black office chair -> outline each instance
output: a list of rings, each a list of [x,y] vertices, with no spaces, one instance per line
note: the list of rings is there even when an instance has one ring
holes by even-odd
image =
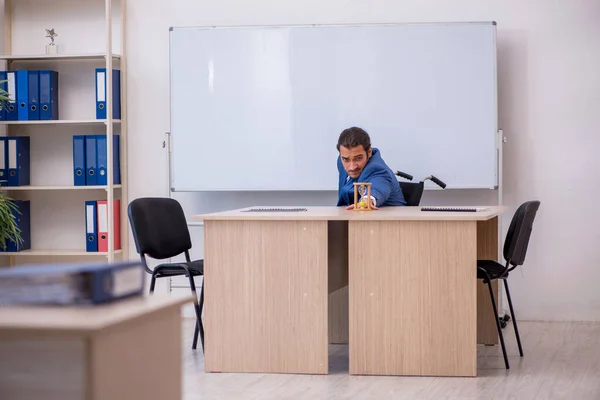
[[[477,260],[477,278],[483,280],[488,286],[492,303],[504,358],[506,369],[510,369],[500,320],[498,316],[498,312],[492,285],[492,281],[499,279],[503,280],[519,350],[520,356],[523,357],[523,352],[507,280],[510,272],[518,266],[524,263],[536,213],[540,205],[540,201],[529,201],[524,203],[518,208],[513,217],[506,236],[503,251],[503,255],[506,261],[505,266],[494,260]]]
[[[446,184],[433,175],[427,177],[418,183],[414,182],[399,181],[399,184],[404,196],[408,206],[418,206],[420,203],[424,188],[424,182],[427,180],[431,180],[439,186],[445,189]],[[412,175],[399,171],[396,171],[395,175],[399,176],[412,181],[413,177]]]
[[[157,278],[180,276],[184,275],[188,277],[191,290],[194,296],[194,307],[197,319],[195,327],[192,349],[196,349],[199,333],[203,350],[204,348],[204,331],[201,317],[204,300],[204,278],[202,284],[200,298],[198,302],[194,277],[203,275],[204,265],[203,260],[191,261],[189,252],[192,246],[188,227],[182,207],[176,200],[168,198],[139,198],[132,201],[128,207],[128,215],[137,251],[140,256],[146,270],[152,277],[149,293],[153,293]],[[186,262],[160,264],[153,269],[149,268],[146,261],[146,256],[159,260],[175,257],[183,253],[185,254]]]

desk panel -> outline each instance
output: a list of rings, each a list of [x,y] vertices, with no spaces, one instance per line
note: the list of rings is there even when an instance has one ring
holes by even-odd
[[[205,370],[211,372],[255,372],[328,374],[328,221],[298,221],[232,220],[232,221],[205,221],[205,346]]]
[[[476,278],[477,234],[475,221],[349,221],[349,248],[350,370],[350,374],[379,375],[449,376],[476,376],[477,299]]]

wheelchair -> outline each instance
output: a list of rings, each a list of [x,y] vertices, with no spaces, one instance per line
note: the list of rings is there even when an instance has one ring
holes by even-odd
[[[424,188],[424,183],[426,180],[430,180],[445,190],[446,184],[438,178],[432,175],[431,175],[418,182],[413,182],[399,181],[399,184],[402,191],[405,199],[407,202],[407,206],[418,206],[420,203]],[[413,180],[413,176],[407,173],[400,171],[396,171],[395,175],[411,181]]]

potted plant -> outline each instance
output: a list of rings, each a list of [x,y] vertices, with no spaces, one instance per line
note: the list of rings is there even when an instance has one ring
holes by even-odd
[[[0,190],[0,248],[6,250],[9,240],[13,241],[18,244],[23,242],[20,230],[17,223],[17,216],[20,212],[16,204],[12,199],[5,195]],[[0,87],[0,107],[5,108],[8,106],[9,97],[7,92]],[[7,181],[5,180],[0,180],[0,186]],[[5,81],[1,81],[0,84],[7,82]]]

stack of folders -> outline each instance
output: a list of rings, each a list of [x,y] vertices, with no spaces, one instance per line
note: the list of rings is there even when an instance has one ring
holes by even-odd
[[[91,200],[85,202],[86,247],[86,252],[108,252],[108,244],[110,239],[108,229],[108,200]],[[121,250],[120,231],[120,207],[121,203],[119,199],[114,199],[113,220],[114,236],[113,240],[115,250]]]
[[[59,119],[59,79],[58,72],[50,70],[17,70],[15,71],[0,71],[0,88],[4,90],[9,96],[8,107],[0,109],[0,120],[5,121],[28,120],[55,120]]]
[[[22,241],[15,242],[14,240],[10,239],[4,243],[0,243],[0,252],[19,252],[25,250],[29,250],[31,247],[31,239],[30,200],[13,200],[15,207],[11,211],[14,219],[15,219],[17,227],[20,231],[20,234]]]
[[[4,136],[0,138],[0,186],[17,186],[30,185],[30,137],[26,136],[12,136],[10,137]]]
[[[83,305],[104,303],[142,295],[144,290],[144,269],[141,262],[121,262],[119,263],[85,264],[58,264],[19,266],[11,268],[0,269],[0,305]]]
[[[73,138],[73,174],[75,186],[96,185],[107,185],[107,167],[108,163],[107,150],[107,135],[75,135]],[[113,184],[121,184],[120,165],[120,135],[116,134],[113,137],[113,147],[112,151],[113,165]]]
[[[99,68],[95,70],[96,74],[96,119],[107,119],[107,114],[106,110],[107,106],[106,102],[107,96],[107,91],[106,68]],[[112,69],[112,97],[113,95],[112,108],[113,112],[112,119],[121,119],[120,83],[120,69]]]

